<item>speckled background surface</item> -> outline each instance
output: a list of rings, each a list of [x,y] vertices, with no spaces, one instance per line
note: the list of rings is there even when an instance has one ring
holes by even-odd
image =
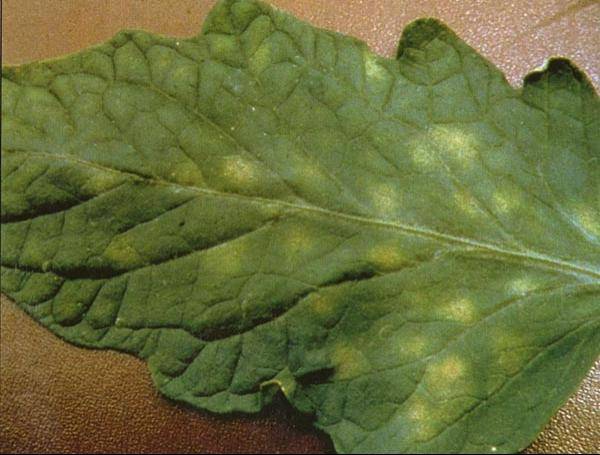
[[[158,396],[143,363],[135,358],[114,352],[85,350],[66,344],[31,320],[3,296],[0,311],[0,452],[217,452],[312,453],[333,451],[328,438],[311,427],[310,419],[300,416],[282,401],[258,415],[221,417],[199,412],[176,405]],[[551,55],[567,56],[587,73],[598,90],[600,86],[600,4],[597,0],[551,1],[448,0],[444,1],[384,0],[325,1],[311,0],[271,0],[273,4],[317,25],[360,37],[381,54],[393,55],[401,32],[406,24],[417,17],[432,16],[442,19],[467,42],[499,67],[513,85],[518,86],[524,75],[542,64]],[[189,36],[197,33],[215,0],[3,0],[2,32],[3,63],[14,64],[37,59],[55,57],[106,40],[122,28],[140,28],[173,36]],[[598,360],[579,392],[559,412],[528,451],[541,453],[572,452],[600,452],[600,364]]]

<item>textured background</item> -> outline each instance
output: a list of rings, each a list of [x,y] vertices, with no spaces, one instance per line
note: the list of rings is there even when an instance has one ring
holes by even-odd
[[[158,396],[143,363],[132,357],[112,352],[83,350],[64,343],[23,314],[12,302],[3,297],[0,307],[0,452],[21,452],[321,452],[333,450],[327,437],[312,428],[310,422],[281,402],[257,416],[220,417],[183,408]],[[393,55],[403,26],[417,17],[432,16],[442,19],[472,46],[503,70],[512,84],[518,86],[526,73],[541,65],[551,55],[567,56],[587,73],[598,90],[600,86],[600,3],[596,0],[563,1],[536,0],[512,1],[457,0],[453,1],[375,0],[334,1],[302,0],[270,0],[273,4],[317,25],[360,37],[379,53]],[[141,28],[166,35],[189,36],[197,33],[214,0],[3,0],[2,31],[3,64],[14,64],[37,59],[55,57],[106,40],[122,28]],[[600,452],[600,360],[589,375],[578,394],[567,403],[529,450],[533,452]]]

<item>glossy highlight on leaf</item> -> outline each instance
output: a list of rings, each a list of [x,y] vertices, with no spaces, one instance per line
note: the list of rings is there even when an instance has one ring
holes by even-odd
[[[338,452],[515,452],[527,446],[581,381],[600,352],[600,102],[586,77],[566,59],[551,59],[545,69],[528,75],[521,90],[514,90],[499,71],[436,19],[419,19],[404,30],[396,59],[380,58],[359,40],[316,28],[255,0],[224,0],[213,9],[197,38],[174,39],[137,31],[122,32],[107,43],[61,59],[2,68],[2,291],[34,318],[62,338],[81,346],[122,350],[146,360],[156,386],[167,397],[210,412],[257,412],[280,390],[295,408],[315,416],[315,425],[330,435]]]

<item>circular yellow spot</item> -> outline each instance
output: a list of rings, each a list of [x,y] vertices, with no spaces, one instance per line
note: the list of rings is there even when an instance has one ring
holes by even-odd
[[[436,126],[430,130],[430,136],[433,142],[439,150],[446,151],[446,155],[465,167],[471,167],[477,160],[479,153],[475,146],[478,142],[477,138],[472,134],[465,131],[457,127],[445,126]]]
[[[244,270],[245,259],[251,256],[248,251],[249,248],[246,239],[239,239],[239,240],[217,246],[203,252],[203,260],[206,260],[208,264],[218,264],[218,272],[229,275],[236,275]]]
[[[225,157],[223,163],[223,175],[227,178],[243,184],[252,182],[256,177],[257,173],[257,169],[255,164],[238,156],[232,156],[228,157]]]
[[[365,71],[368,80],[382,80],[386,78],[387,74],[386,70],[377,62],[377,58],[371,53],[367,52],[364,57]]]
[[[470,215],[476,215],[479,211],[478,205],[476,200],[470,195],[464,192],[459,191],[454,194],[454,201],[458,208],[464,212]]]
[[[114,187],[122,181],[122,177],[115,173],[107,172],[99,172],[91,174],[85,183],[84,188],[87,192],[88,191],[93,194],[99,194],[108,190]]]
[[[412,161],[415,165],[417,167],[424,170],[428,170],[433,169],[436,165],[436,161],[432,151],[420,144],[416,144],[409,148],[409,153]]]
[[[388,271],[400,268],[406,264],[408,260],[403,252],[397,244],[379,244],[367,252],[367,260],[379,269]]]
[[[416,335],[407,339],[402,343],[401,348],[401,353],[411,358],[416,358],[420,357],[424,355],[428,343],[422,335]]]
[[[117,237],[109,244],[104,252],[104,257],[118,265],[122,269],[132,269],[140,266],[146,262],[143,259],[136,249],[131,245],[130,240],[127,236],[123,237]]]
[[[359,376],[370,370],[369,362],[361,351],[355,348],[345,345],[340,345],[335,348],[332,356],[334,364],[336,365],[336,377],[339,379],[347,379]]]
[[[435,435],[436,429],[432,423],[432,419],[435,418],[435,411],[420,398],[416,398],[409,404],[405,414],[412,431],[410,432],[414,435],[412,439],[417,441],[426,440]]]
[[[175,182],[185,185],[195,185],[202,186],[205,182],[202,174],[200,170],[195,166],[191,166],[189,162],[183,162],[185,163],[180,163],[174,166],[171,176]]]
[[[332,303],[331,300],[327,298],[320,294],[316,294],[313,298],[311,304],[312,307],[318,314],[323,315],[328,314],[332,307]]]
[[[282,232],[283,240],[283,245],[291,252],[295,253],[308,250],[314,245],[315,237],[311,235],[310,231],[299,226],[291,226],[291,227]]]
[[[408,408],[407,413],[407,417],[412,420],[422,420],[426,418],[429,414],[428,406],[420,399],[417,399],[412,402]]]
[[[432,364],[429,370],[429,382],[434,382],[439,385],[451,383],[463,377],[466,370],[466,366],[463,360],[455,355],[448,356],[439,361]]]
[[[400,207],[401,203],[401,194],[392,185],[386,184],[381,184],[373,187],[370,193],[372,204],[380,215],[387,218],[394,218]]]
[[[577,225],[578,224],[588,233],[596,237],[600,237],[600,212],[594,212],[587,207],[583,206],[578,206],[573,209],[575,216]]]
[[[521,204],[520,200],[520,196],[514,191],[506,189],[498,189],[493,193],[492,198],[492,202],[493,206],[496,211],[501,213],[506,214],[518,208]]]
[[[476,315],[474,305],[472,300],[467,298],[459,298],[451,301],[446,305],[442,307],[442,311],[445,316],[453,320],[464,323],[470,323],[474,322]]]
[[[526,294],[536,289],[538,285],[534,280],[528,277],[522,277],[509,282],[508,287],[510,292],[518,294]]]

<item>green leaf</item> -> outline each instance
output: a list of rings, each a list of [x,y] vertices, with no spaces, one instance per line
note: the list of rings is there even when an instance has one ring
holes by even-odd
[[[565,59],[552,59],[544,70],[529,74],[521,91],[511,88],[499,71],[433,18],[416,21],[404,30],[396,60],[376,56],[361,41],[316,28],[256,1],[219,2],[196,38],[178,40],[136,31],[122,32],[106,44],[57,60],[3,68],[2,125],[2,291],[55,334],[80,346],[125,350],[146,360],[158,389],[169,397],[212,412],[258,411],[280,390],[298,410],[316,415],[315,425],[330,434],[339,452],[512,452],[526,447],[579,383],[600,353],[600,102],[586,77]]]

